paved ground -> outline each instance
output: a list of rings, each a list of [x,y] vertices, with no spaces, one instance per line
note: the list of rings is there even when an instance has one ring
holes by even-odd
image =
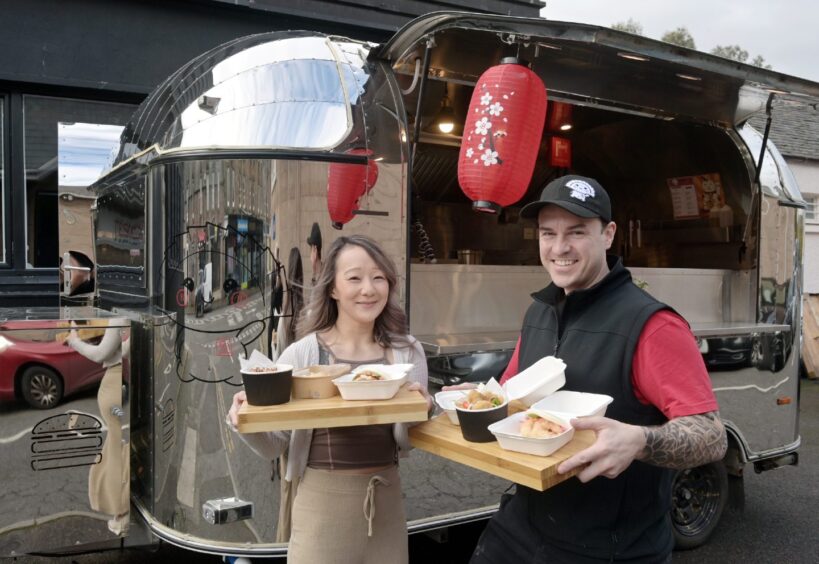
[[[710,542],[705,546],[695,550],[675,553],[673,561],[692,564],[704,562],[726,564],[753,562],[769,563],[810,564],[819,563],[819,467],[819,381],[802,380],[800,429],[802,437],[799,466],[785,468],[757,475],[752,468],[746,468],[745,507],[743,511],[729,508]],[[163,546],[155,552],[129,551],[46,559],[34,557],[18,558],[17,562],[24,564],[58,563],[97,564],[116,562],[127,564],[141,564],[145,562],[184,564],[189,562],[218,563],[222,558],[189,552],[169,546]],[[455,564],[466,562],[482,527],[481,523],[461,527],[450,532],[449,541],[441,544],[425,535],[412,535],[411,540],[411,562],[418,564],[443,562]]]

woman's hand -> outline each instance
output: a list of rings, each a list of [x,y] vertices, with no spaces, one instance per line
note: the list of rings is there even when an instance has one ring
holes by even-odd
[[[231,422],[234,427],[238,426],[238,413],[241,407],[247,402],[246,393],[245,391],[240,391],[234,394],[232,404],[228,414]]]
[[[416,382],[412,382],[407,386],[407,390],[412,391],[419,391],[427,402],[427,411],[429,415],[434,407],[434,403],[433,399],[428,392],[420,383]]]

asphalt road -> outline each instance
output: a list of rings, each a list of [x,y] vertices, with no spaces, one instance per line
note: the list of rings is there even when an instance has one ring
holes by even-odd
[[[745,509],[727,508],[722,520],[709,543],[699,549],[674,553],[674,563],[764,563],[819,564],[819,416],[819,381],[803,380],[800,404],[800,430],[802,437],[799,465],[757,475],[750,466],[745,469]],[[182,564],[189,562],[206,563],[222,562],[222,557],[199,554],[164,545],[154,552],[136,550],[56,558],[25,557],[15,560],[22,564],[59,563],[96,564],[114,562],[133,564],[148,562]],[[440,562],[456,564],[468,561],[469,555],[483,524],[477,523],[450,530],[448,541],[441,543],[425,535],[412,535],[410,558],[414,564],[430,564]]]

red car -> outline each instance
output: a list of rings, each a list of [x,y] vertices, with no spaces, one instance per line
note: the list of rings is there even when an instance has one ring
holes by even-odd
[[[0,401],[11,401],[22,398],[31,406],[38,409],[47,409],[56,406],[64,397],[82,389],[99,383],[105,371],[101,364],[90,361],[61,341],[35,341],[16,338],[15,331],[1,331],[8,326],[0,326]]]

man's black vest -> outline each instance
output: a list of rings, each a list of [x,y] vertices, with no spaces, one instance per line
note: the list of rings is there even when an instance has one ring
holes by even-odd
[[[565,299],[559,321],[556,305],[564,296],[563,290],[551,285],[531,296],[535,299],[524,317],[519,356],[519,369],[523,370],[544,356],[555,355],[567,364],[565,390],[606,394],[615,398],[606,411],[606,417],[636,425],[659,425],[667,420],[656,407],[643,405],[636,399],[631,382],[632,357],[642,329],[650,316],[659,310],[668,308],[634,285],[629,272],[616,257],[609,257],[610,273],[593,288],[571,292]],[[670,553],[673,542],[669,514],[672,471],[635,461],[616,479],[600,477],[584,484],[574,477],[544,492],[538,492],[518,485],[517,493],[526,497],[532,526],[546,542],[565,551],[578,554],[577,563],[582,561],[581,554],[596,559],[612,560],[655,561],[658,556]]]

